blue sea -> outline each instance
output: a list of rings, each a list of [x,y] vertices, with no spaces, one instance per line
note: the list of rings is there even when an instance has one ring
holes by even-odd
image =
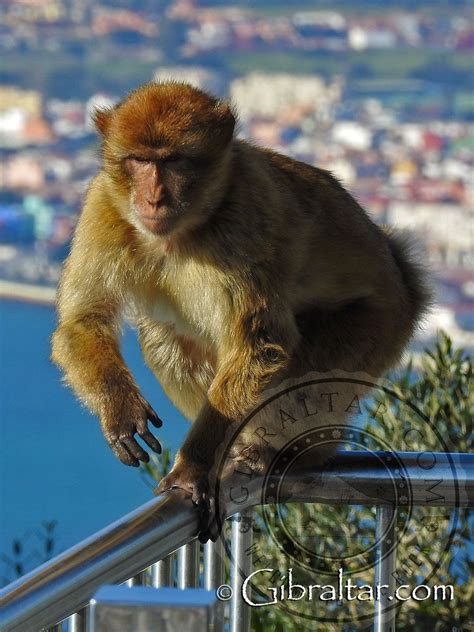
[[[70,391],[61,382],[60,372],[49,361],[51,335],[55,327],[55,313],[52,307],[0,300],[0,584],[15,577],[14,561],[19,558],[25,571],[44,561],[43,521],[58,521],[54,531],[54,553],[60,552],[150,499],[153,493],[137,469],[122,465],[113,455],[102,436],[98,421],[81,406]],[[154,431],[164,446],[176,451],[187,432],[188,424],[168,401],[151,373],[144,364],[134,333],[127,330],[123,342],[124,356],[144,394],[164,421],[163,427]],[[15,538],[22,542],[21,552],[16,557],[11,546]]]

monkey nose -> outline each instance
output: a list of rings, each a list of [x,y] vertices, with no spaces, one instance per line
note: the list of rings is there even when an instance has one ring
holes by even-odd
[[[149,205],[154,206],[161,202],[164,196],[164,187],[161,185],[155,189],[152,194],[148,197],[147,201]]]

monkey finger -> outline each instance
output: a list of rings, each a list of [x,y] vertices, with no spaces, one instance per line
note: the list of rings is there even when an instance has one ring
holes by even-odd
[[[199,541],[203,544],[207,543],[209,540],[215,543],[219,536],[220,532],[220,527],[218,527],[216,520],[213,520],[206,529],[200,531],[198,537]]]
[[[202,531],[200,530],[198,535],[198,539],[201,544],[206,544],[210,538],[209,537],[207,530],[206,531]]]
[[[151,407],[147,410],[147,417],[155,427],[159,428],[163,425],[162,421]]]
[[[212,493],[207,495],[206,501],[206,506],[201,513],[199,527],[199,539],[203,544],[209,540],[214,542],[217,540],[222,530],[226,515],[226,507],[224,502]]]
[[[212,521],[215,515],[215,499],[213,495],[208,495],[205,499],[203,509],[201,516],[201,524],[203,529],[208,528]]]
[[[147,452],[139,445],[133,437],[126,437],[121,439],[122,443],[126,446],[127,450],[137,459],[144,462],[149,462],[149,456]]]
[[[160,442],[155,438],[151,432],[147,430],[145,431],[140,431],[139,429],[138,434],[153,451],[161,455],[162,450]]]
[[[139,462],[122,444],[119,440],[110,443],[109,444],[116,457],[123,463],[130,466],[137,467],[139,466]]]
[[[222,523],[218,521],[217,516],[212,513],[204,518],[199,527],[199,533],[198,538],[201,543],[205,543],[210,540],[215,542],[219,536],[222,527]]]
[[[164,477],[157,486],[154,491],[154,495],[157,496],[173,488],[173,484],[172,483],[167,481],[167,477]]]
[[[221,531],[221,527],[218,524],[216,520],[214,520],[209,529],[207,533],[208,538],[213,542],[216,542],[219,537]]]
[[[201,543],[205,543],[209,540],[213,542],[216,542],[222,530],[223,521],[218,519],[217,517],[213,517],[215,518],[210,522],[209,526],[200,532],[198,538]]]
[[[207,536],[208,534],[210,540],[214,542],[217,540],[222,530],[223,526],[226,516],[226,509],[222,504],[214,509],[214,516],[212,522],[211,522],[207,531]]]
[[[205,502],[202,506],[199,517],[198,530],[198,538],[200,542],[204,544],[208,541],[209,537],[209,528],[212,523],[214,515],[209,502]]]
[[[195,483],[192,487],[192,501],[195,505],[202,506],[206,507],[208,503],[206,496],[208,492],[209,487],[207,481],[199,481]]]

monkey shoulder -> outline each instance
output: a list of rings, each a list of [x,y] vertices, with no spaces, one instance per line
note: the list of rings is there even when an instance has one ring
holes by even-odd
[[[260,204],[271,210],[264,212],[264,217],[272,222],[277,231],[281,233],[281,229],[278,225],[278,219],[283,224],[286,237],[298,239],[299,233],[314,229],[321,233],[321,221],[327,220],[333,226],[340,224],[339,228],[344,230],[348,214],[354,215],[356,222],[361,220],[364,212],[351,195],[335,177],[327,170],[311,165],[270,149],[244,143],[238,147],[237,155],[240,159],[238,174],[244,174],[244,180],[250,184],[246,189],[248,198],[254,190],[259,192]],[[250,168],[255,173],[247,173]]]
[[[327,170],[314,166],[281,153],[267,148],[260,148],[258,149],[275,172],[280,174],[286,178],[288,182],[294,182],[300,186],[303,182],[312,187],[323,184],[340,190],[342,186],[336,178]]]

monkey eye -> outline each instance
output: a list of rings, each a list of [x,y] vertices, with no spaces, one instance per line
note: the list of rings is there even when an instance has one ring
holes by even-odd
[[[136,156],[134,155],[128,156],[126,160],[131,162],[143,164],[151,164],[153,163],[165,165],[181,166],[185,166],[191,162],[191,160],[185,156],[178,154],[171,154],[161,158],[152,159],[154,158],[148,158],[141,156]]]
[[[130,156],[129,159],[140,163],[148,163],[152,162],[150,159],[138,156]]]
[[[163,159],[163,162],[167,164],[181,164],[183,165],[188,163],[189,159],[182,155],[178,154],[172,154]]]

